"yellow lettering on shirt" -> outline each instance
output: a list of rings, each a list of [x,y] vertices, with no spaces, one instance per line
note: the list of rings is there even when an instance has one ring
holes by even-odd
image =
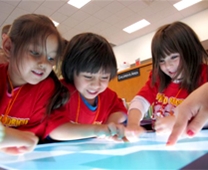
[[[5,126],[12,127],[18,127],[19,126],[28,124],[29,120],[29,118],[21,118],[11,117],[7,117],[6,119]],[[1,115],[0,118],[0,120],[4,117]]]
[[[165,105],[169,103],[170,104],[174,106],[179,106],[177,105],[181,104],[184,99],[178,99],[174,97],[172,97],[168,98],[168,97],[161,93],[158,93],[156,97],[156,100],[162,104]]]

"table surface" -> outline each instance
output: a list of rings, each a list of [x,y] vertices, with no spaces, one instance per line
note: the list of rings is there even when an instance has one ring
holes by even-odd
[[[110,141],[102,139],[89,139],[65,142],[38,145],[34,151],[25,155],[13,156],[0,153],[0,170],[8,169],[9,170],[51,170],[74,169],[80,169],[84,170],[88,169],[93,170],[105,170],[112,169],[110,170],[135,169],[208,169],[208,130],[202,130],[195,138],[186,138],[180,139],[178,143],[173,147],[164,146],[168,136],[159,136],[154,133],[147,133],[142,135],[137,142],[131,143],[126,143]]]

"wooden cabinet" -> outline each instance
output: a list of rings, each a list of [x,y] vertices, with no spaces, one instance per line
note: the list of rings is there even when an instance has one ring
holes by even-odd
[[[109,84],[109,88],[113,90],[117,93],[120,98],[125,98],[127,102],[130,102],[136,94],[145,84],[148,79],[150,71],[151,71],[152,67],[152,62],[149,62],[142,64],[139,66],[135,66],[125,70],[118,72],[118,75],[127,72],[125,73],[132,71],[130,70],[139,69],[140,75],[133,77],[128,78],[123,80],[118,81],[118,76],[117,76],[112,80],[111,80]]]

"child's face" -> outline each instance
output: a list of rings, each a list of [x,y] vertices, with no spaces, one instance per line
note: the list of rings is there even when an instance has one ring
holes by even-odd
[[[28,50],[22,54],[21,61],[15,61],[11,60],[10,64],[13,71],[10,71],[10,76],[12,80],[13,85],[15,86],[19,86],[27,83],[32,84],[37,84],[46,78],[47,78],[51,71],[55,63],[57,53],[58,43],[57,39],[55,35],[50,35],[46,40],[46,45],[45,49],[40,45],[38,45],[34,46],[33,44],[29,45]]]
[[[85,99],[95,99],[96,96],[105,90],[108,86],[108,85],[110,78],[110,73],[106,73],[100,70],[98,73],[80,72],[79,75],[74,74],[74,84],[76,88],[83,97],[85,97]]]
[[[160,69],[167,75],[172,79],[174,78],[178,79],[182,77],[181,76],[180,74],[177,78],[175,76],[179,73],[177,72],[180,62],[180,54],[178,53],[171,53],[170,55],[166,56],[166,58],[165,59],[161,58],[160,61],[159,66],[160,64]]]

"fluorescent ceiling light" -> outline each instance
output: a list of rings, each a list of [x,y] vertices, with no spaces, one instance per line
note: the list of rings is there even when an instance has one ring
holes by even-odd
[[[56,27],[60,24],[59,23],[53,20],[52,21]]]
[[[173,6],[179,11],[184,9],[197,3],[203,0],[183,0],[179,2],[174,4]]]
[[[147,20],[143,19],[139,21],[123,29],[123,31],[128,32],[126,33],[131,33],[136,31],[150,24]]]
[[[79,9],[83,6],[87,4],[87,3],[91,1],[92,0],[69,0],[68,3],[69,4]]]

